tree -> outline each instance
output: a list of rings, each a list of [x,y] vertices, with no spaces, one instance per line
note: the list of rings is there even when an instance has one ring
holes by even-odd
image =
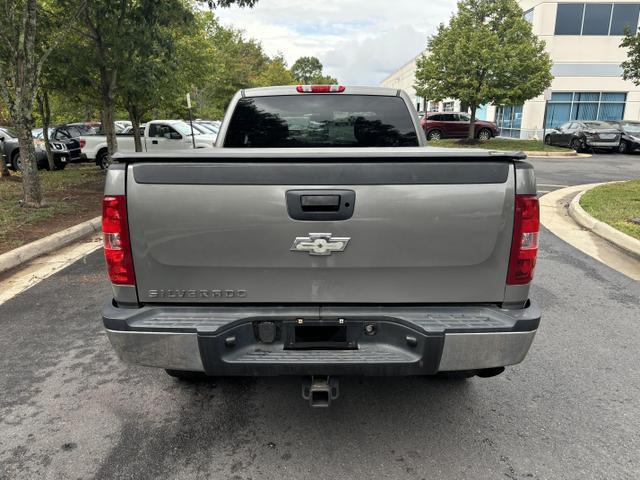
[[[135,147],[136,151],[142,151],[142,144],[139,127],[143,118],[158,102],[159,98],[163,98],[169,93],[180,95],[190,90],[190,84],[186,69],[180,69],[177,61],[176,42],[180,37],[194,34],[193,13],[182,0],[162,0],[164,1],[141,2],[139,7],[134,13],[139,17],[134,19],[137,27],[127,32],[128,44],[123,54],[123,62],[119,81],[118,95],[132,122]]]
[[[338,83],[337,79],[323,74],[323,65],[317,57],[301,57],[291,66],[291,72],[297,81],[302,84],[336,84]]]
[[[47,88],[43,88],[37,95],[38,110],[41,118],[42,123],[41,123],[43,131],[43,140],[47,157],[49,169],[54,171],[55,167],[54,156],[49,140],[49,130],[51,119],[49,96]]]
[[[623,79],[631,81],[637,86],[640,85],[640,36],[637,31],[633,32],[628,28],[626,28],[624,37],[620,45],[621,48],[628,48],[628,54],[627,52],[628,59],[620,64],[623,70]]]
[[[25,207],[40,207],[44,203],[37,168],[36,153],[31,130],[33,126],[33,108],[36,98],[41,71],[50,53],[61,38],[62,32],[52,38],[41,33],[38,24],[38,19],[42,20],[47,17],[43,7],[49,7],[48,3],[38,4],[37,0],[0,0],[0,75],[0,97],[7,106],[19,139],[19,151],[22,167],[22,182]],[[73,18],[57,18],[58,23],[73,22]],[[84,8],[84,0],[78,4],[80,9]]]
[[[108,1],[102,0],[90,2],[83,18],[84,28],[98,73],[98,81],[102,110],[101,116],[104,132],[106,136],[109,159],[117,150],[117,141],[114,124],[114,112],[119,89],[126,74],[127,63],[132,56],[127,52],[136,51],[141,55],[139,66],[144,63],[145,52],[140,50],[135,44],[136,39],[143,38],[147,41],[155,35],[154,29],[162,27],[162,23],[168,16],[177,14],[174,9],[184,13],[191,3],[185,0],[130,0]],[[234,5],[252,7],[258,0],[207,0],[193,2],[199,4],[205,4],[211,9]],[[154,47],[163,48],[162,42],[156,42]],[[187,92],[179,92],[181,97]],[[140,114],[134,111],[134,117]]]
[[[292,72],[288,68],[283,56],[280,54],[269,60],[264,70],[258,76],[256,82],[258,87],[259,86],[293,85],[298,83]]]
[[[206,53],[205,64],[207,69],[206,74],[194,82],[197,111],[196,115],[217,118],[221,117],[234,94],[240,89],[260,86],[260,77],[268,66],[270,61],[269,57],[265,54],[260,43],[254,40],[245,38],[243,32],[222,26],[213,14],[209,12],[199,19],[203,24],[197,44],[202,54]],[[190,50],[186,49],[181,53],[186,53]]]
[[[426,52],[417,61],[415,90],[420,96],[437,101],[447,98],[456,98],[468,105],[471,111],[469,138],[473,139],[475,132],[475,115],[478,106],[489,103],[498,104],[519,104],[542,93],[552,83],[551,60],[545,49],[545,44],[532,33],[530,24],[523,16],[523,11],[515,0],[460,0],[458,4],[458,12],[451,19],[448,25],[441,24],[436,34],[429,39]]]

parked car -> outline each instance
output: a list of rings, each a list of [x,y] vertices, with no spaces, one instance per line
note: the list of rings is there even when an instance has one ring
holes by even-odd
[[[89,121],[87,122],[79,122],[66,124],[70,127],[78,127],[82,131],[83,135],[96,134],[100,132],[101,128],[101,122],[96,122]]]
[[[193,148],[192,136],[190,125],[182,120],[154,120],[147,123],[142,140],[143,151],[152,152],[174,150],[188,150]],[[103,169],[108,167],[107,142],[106,135],[90,135],[80,137],[83,153],[89,161],[93,161]],[[216,139],[216,135],[201,134],[196,128],[194,132],[195,148],[199,149],[214,148]],[[133,134],[117,134],[119,152],[135,152],[135,147]]]
[[[64,155],[67,157],[66,162],[80,162],[83,158],[81,152],[81,144],[79,138],[69,138],[68,136],[73,129],[66,128],[54,128],[49,129],[49,139],[51,147],[55,155]],[[35,133],[34,136],[37,145],[40,145],[44,150],[44,137],[42,129],[39,129],[39,132]]]
[[[199,121],[194,123],[195,126],[197,124],[200,128],[205,129],[208,134],[216,135],[217,136],[219,132],[219,126],[216,125],[212,123]]]
[[[122,135],[129,135],[133,136],[133,126],[127,126],[118,134]],[[144,137],[144,133],[146,125],[146,124],[141,124],[139,127],[140,135]]]
[[[621,136],[620,131],[611,124],[603,121],[572,121],[565,123],[557,128],[546,133],[544,138],[545,144],[571,148],[579,152],[596,148],[600,149],[617,150],[619,147]]]
[[[9,168],[17,171],[21,170],[22,162],[19,149],[19,143],[17,133],[12,129],[8,127],[0,127],[0,146],[2,144],[4,160]],[[70,155],[65,144],[61,142],[51,142],[52,149],[54,154],[54,169],[59,170],[64,169],[69,162]],[[43,144],[34,139],[36,153],[37,165],[39,169],[49,169],[49,165],[45,148]]]
[[[122,361],[167,369],[169,375],[191,379],[199,372],[214,376],[306,375],[301,395],[314,406],[326,406],[339,395],[337,380],[329,375],[404,375],[493,376],[524,359],[535,336],[542,314],[528,295],[538,252],[539,211],[534,172],[522,154],[481,150],[424,148],[427,142],[408,94],[382,87],[292,86],[242,90],[231,100],[215,150],[172,152],[159,156],[121,154],[107,174],[103,204],[104,253],[113,290],[101,313],[108,338]]]
[[[469,114],[462,112],[448,112],[444,113],[438,112],[428,112],[421,120],[421,125],[429,141],[447,138],[464,138],[468,136],[469,132],[471,117]],[[482,140],[488,140],[495,136],[499,135],[499,130],[495,123],[487,121],[476,119],[475,126],[475,138]]]
[[[125,128],[130,127],[132,126],[132,122],[127,120],[117,120],[115,121],[114,122],[114,126],[116,130],[116,133],[122,133]]]
[[[619,120],[617,121],[608,121],[611,125],[619,130],[621,134],[621,139],[618,148],[618,152],[623,153],[631,153],[640,150],[640,121],[635,121]]]

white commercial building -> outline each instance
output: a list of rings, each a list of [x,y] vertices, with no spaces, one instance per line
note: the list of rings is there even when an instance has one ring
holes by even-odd
[[[543,95],[525,102],[521,105],[491,106],[479,113],[478,117],[496,121],[501,129],[502,135],[517,138],[541,137],[546,112],[546,128],[552,128],[571,120],[602,120],[627,119],[640,120],[640,87],[622,79],[621,62],[627,59],[626,51],[619,46],[626,26],[632,31],[637,31],[640,12],[640,3],[631,1],[604,2],[600,1],[563,1],[519,0],[525,16],[532,24],[533,32],[545,41],[547,50],[553,62],[552,73],[554,77],[547,103]],[[417,97],[413,86],[415,79],[415,58],[383,81],[382,85],[406,90],[412,97],[418,107],[424,108],[425,100]],[[427,102],[427,109],[441,111],[445,108],[444,102]],[[453,109],[460,108],[457,101]]]

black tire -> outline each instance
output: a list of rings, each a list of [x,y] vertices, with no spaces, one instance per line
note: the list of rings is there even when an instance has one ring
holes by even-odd
[[[435,141],[440,140],[443,138],[442,133],[441,131],[437,129],[433,129],[427,133],[427,140],[430,141]]]
[[[578,138],[573,138],[570,143],[570,147],[579,153],[584,151],[585,150],[585,146],[584,145],[583,140],[582,140]]]
[[[492,138],[492,134],[490,130],[486,128],[481,128],[483,129],[480,129],[477,135],[477,138],[482,141],[486,141],[491,139]]]
[[[628,144],[625,140],[621,140],[617,150],[618,152],[623,154],[628,153],[629,149],[629,145]]]
[[[15,151],[17,152],[13,154],[11,161],[11,165],[13,170],[17,172],[17,171],[21,171],[21,159],[19,151]]]
[[[435,378],[444,380],[457,381],[464,381],[477,375],[477,371],[473,370],[468,371],[458,371],[440,372],[435,375]]]
[[[204,381],[212,379],[202,372],[165,369],[165,372],[170,376],[177,379],[187,381]]]
[[[547,145],[552,145],[552,140],[551,135],[546,135],[544,139],[544,143]]]
[[[96,164],[103,170],[109,169],[108,168],[110,163],[108,157],[108,151],[105,149],[99,151],[96,157]]]

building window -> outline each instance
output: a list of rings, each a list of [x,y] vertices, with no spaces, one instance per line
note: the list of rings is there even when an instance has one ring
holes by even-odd
[[[610,35],[625,35],[625,29],[629,29],[630,33],[634,33],[637,29],[638,21],[637,22],[640,12],[640,4],[614,4],[612,19],[611,20]]]
[[[520,138],[521,133],[522,115],[523,105],[518,105],[516,106],[499,106],[496,111],[496,117],[495,122],[500,130],[500,135],[505,137]]]
[[[547,106],[546,125],[547,128],[556,128],[567,121],[576,120],[619,120],[623,118],[624,114],[626,99],[626,93],[622,92],[554,92]]]
[[[523,16],[526,21],[530,23],[533,23],[534,14],[534,10],[533,8],[524,12]]]
[[[626,29],[633,33],[637,30],[640,11],[640,3],[559,3],[557,9],[555,35],[623,35]]]
[[[582,35],[608,35],[612,8],[612,4],[586,4],[585,7],[582,30]]]
[[[555,35],[580,35],[582,27],[582,19],[584,11],[584,4],[558,4],[557,11],[555,31]]]
[[[453,101],[449,101],[447,102],[443,102],[443,111],[446,112],[453,112],[454,110],[454,103]]]

